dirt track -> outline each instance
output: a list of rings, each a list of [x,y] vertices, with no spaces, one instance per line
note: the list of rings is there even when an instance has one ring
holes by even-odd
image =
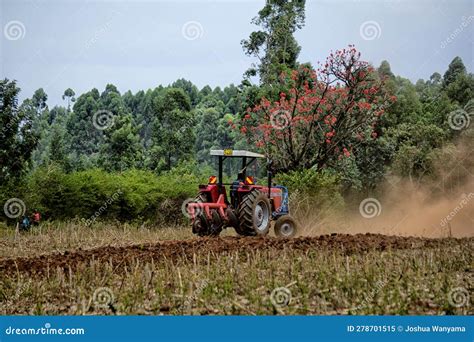
[[[461,239],[434,239],[407,237],[388,236],[377,234],[360,234],[354,235],[335,234],[316,237],[303,237],[289,240],[272,238],[252,238],[234,237],[199,239],[194,239],[179,241],[166,241],[158,243],[115,247],[110,246],[88,250],[77,250],[25,258],[6,258],[0,259],[0,274],[11,274],[19,272],[34,273],[43,273],[59,268],[66,270],[70,268],[74,270],[80,265],[93,261],[106,262],[110,261],[115,265],[137,260],[144,262],[153,261],[157,263],[161,260],[176,260],[180,258],[191,258],[195,255],[215,255],[232,252],[245,252],[286,249],[305,252],[326,249],[336,250],[346,254],[359,253],[374,250],[382,251],[386,250],[405,249],[432,248],[440,247],[449,244],[454,246],[460,243]],[[474,244],[474,238],[463,238],[469,242]]]

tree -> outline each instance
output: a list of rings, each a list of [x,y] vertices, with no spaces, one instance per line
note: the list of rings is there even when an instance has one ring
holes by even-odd
[[[67,117],[68,113],[66,109],[64,107],[54,106],[49,112],[49,114],[47,118],[48,125],[52,125],[57,122],[61,122],[61,124],[64,124],[64,121]]]
[[[184,90],[189,97],[191,101],[192,106],[196,106],[198,104],[199,100],[199,91],[197,87],[190,81],[186,80],[182,78],[174,82],[171,86],[173,88],[180,88]]]
[[[419,122],[417,123],[404,123],[392,128],[387,131],[386,137],[390,141],[391,145],[396,146],[396,151],[393,157],[393,162],[392,167],[396,173],[407,178],[413,182],[417,182],[425,175],[433,172],[433,160],[437,152],[437,149],[441,147],[447,136],[443,130],[435,125]]]
[[[59,125],[53,125],[51,133],[51,137],[49,147],[49,161],[54,163],[60,166],[64,169],[68,169],[69,163],[68,165],[68,160],[65,142],[65,132],[63,127]]]
[[[297,64],[297,58],[301,49],[294,37],[295,30],[303,28],[305,19],[305,0],[296,0],[292,1],[282,0],[267,0],[265,6],[261,9],[256,17],[252,19],[252,23],[261,27],[261,30],[252,32],[247,40],[242,40],[241,43],[246,54],[258,58],[260,65],[254,67],[248,70],[246,74],[249,77],[259,75],[261,84],[271,84],[277,82],[278,78],[282,71],[296,68]]]
[[[43,88],[40,88],[34,92],[32,99],[32,103],[36,109],[36,110],[39,116],[46,108],[47,110],[47,104],[46,104],[48,96],[47,95],[44,91]]]
[[[219,145],[218,133],[218,129],[220,116],[219,112],[214,108],[204,108],[202,109],[197,109],[196,112],[197,123],[196,130],[196,139],[195,146],[197,153],[197,161],[201,163],[206,162],[210,162],[209,150],[215,148],[222,148]],[[228,147],[227,145],[222,147]]]
[[[259,104],[248,110],[240,125],[241,132],[258,147],[263,149],[265,153],[274,159],[276,170],[283,171],[314,167],[318,169],[328,166],[342,157],[347,157],[362,140],[377,138],[376,125],[384,110],[395,98],[386,93],[383,83],[368,63],[360,60],[360,55],[352,45],[348,48],[331,53],[323,67],[316,71],[304,66],[292,71],[281,77],[281,81],[288,90],[281,93],[279,100],[273,102],[263,97]]]
[[[380,76],[392,79],[396,77],[395,76],[391,70],[391,69],[390,65],[388,61],[384,60],[385,61],[382,61],[378,69],[377,70]]]
[[[26,99],[23,103],[20,108],[31,113],[35,118],[33,124],[33,129],[38,137],[38,141],[35,149],[32,154],[32,167],[35,168],[39,166],[49,164],[51,161],[51,154],[62,154],[66,148],[64,138],[65,134],[65,123],[67,119],[67,108],[55,106],[50,110],[45,110],[38,116],[34,107],[31,99]],[[57,145],[51,146],[58,142],[60,140],[62,151],[56,150],[56,148],[61,148]],[[65,168],[68,166],[64,158],[64,163],[56,162]],[[58,140],[53,143],[53,139],[58,139]]]
[[[16,86],[16,82],[4,79],[0,81],[0,120],[1,124],[0,133],[0,185],[4,184],[11,180],[17,179],[22,173],[28,164],[31,155],[37,143],[37,137],[33,130],[33,118],[29,112],[18,109],[18,95],[21,89]]]
[[[97,89],[94,88],[90,91],[79,96],[73,107],[73,110],[66,124],[66,129],[68,133],[68,145],[69,149],[75,156],[71,158],[72,161],[79,160],[77,156],[84,155],[86,159],[89,159],[95,155],[98,151],[103,138],[102,135],[102,131],[94,125],[94,115],[103,109],[100,106],[100,95]]]
[[[152,127],[152,123],[154,119],[155,113],[154,103],[156,98],[160,96],[164,90],[163,86],[159,86],[152,90],[149,88],[146,92],[140,91],[134,96],[129,93],[124,94],[123,98],[125,104],[129,109],[135,122],[141,126],[140,132],[139,133],[144,147],[148,148],[151,144]]]
[[[203,98],[204,98],[212,93],[212,89],[209,85],[205,85],[199,92],[199,102],[201,102]]]
[[[470,73],[468,74],[461,58],[456,56],[449,65],[448,68],[443,77],[442,88],[446,93],[451,100],[456,102],[461,107],[468,103],[468,101],[474,97],[474,75]]]
[[[465,73],[461,73],[457,75],[455,80],[448,85],[445,89],[446,93],[451,100],[456,102],[462,107],[466,105],[469,101],[474,98],[474,75],[470,73],[469,74]]]
[[[450,130],[449,126],[446,124],[449,113],[456,109],[446,93],[441,90],[441,82],[436,80],[436,75],[422,86],[416,89],[422,107],[417,115],[417,121],[422,122],[427,125],[431,124],[448,131]],[[400,106],[398,110],[404,110],[404,106]],[[402,103],[402,97],[400,96],[400,100]],[[403,124],[403,120],[398,123]],[[397,104],[398,106],[398,99]]]
[[[365,189],[369,191],[376,188],[377,186],[384,177],[388,165],[394,152],[394,146],[384,137],[385,133],[377,132],[378,136],[377,139],[368,139],[362,140],[350,156],[350,158],[341,158],[342,163],[348,159],[352,160],[357,173],[359,177],[346,177],[346,188],[351,188],[360,190]],[[344,175],[346,174],[346,168],[344,164],[339,164],[337,168],[338,173]]]
[[[219,113],[223,113],[224,109],[225,109],[225,105],[216,95],[211,93],[203,98],[201,100],[197,108],[215,108]]]
[[[75,102],[75,92],[70,88],[69,88],[65,90],[63,96],[62,94],[62,99],[65,100],[66,98],[67,102],[67,110],[70,111],[70,107],[71,103]]]
[[[442,80],[442,77],[440,73],[436,72],[430,76],[430,84],[435,86],[441,84]]]
[[[132,168],[139,167],[143,156],[142,147],[139,134],[140,126],[135,125],[133,122],[132,116],[129,114],[120,116],[114,121],[114,125],[109,129],[104,132],[104,142],[101,146],[99,161],[101,166],[106,170],[111,171],[123,171]]]
[[[233,84],[229,86],[224,88],[223,93],[223,100],[225,104],[225,112],[229,113],[236,114],[240,111],[241,99],[241,94],[238,88]]]
[[[462,74],[466,74],[466,69],[462,60],[459,56],[456,56],[451,62],[448,67],[448,69],[445,73],[443,77],[443,88],[444,88],[448,87],[451,83],[455,81],[458,76]]]
[[[420,97],[417,93],[415,87],[410,80],[397,76],[395,79],[387,81],[385,87],[392,93],[396,94],[397,98],[397,101],[387,108],[386,113],[381,119],[380,124],[384,127],[396,126],[402,122],[417,122],[422,115],[422,106],[420,101]]]
[[[34,93],[31,99],[26,99],[22,104],[20,109],[27,111],[31,111],[31,115],[34,119],[33,120],[33,128],[37,136],[41,136],[47,125],[47,119],[49,116],[49,110],[47,104],[47,99],[48,97],[43,88],[38,88]]]
[[[191,103],[188,95],[182,89],[176,88],[168,88],[158,97],[154,101],[155,118],[152,124],[152,144],[147,161],[148,167],[158,170],[166,169],[171,170],[172,166],[178,162],[184,160],[193,154],[194,136],[193,130],[194,124],[194,119],[191,110]]]

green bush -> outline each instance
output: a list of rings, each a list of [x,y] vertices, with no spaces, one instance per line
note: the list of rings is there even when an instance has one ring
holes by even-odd
[[[341,194],[341,187],[338,175],[327,170],[319,171],[319,172],[312,169],[295,171],[285,174],[280,174],[274,179],[280,184],[288,187],[290,194],[290,208],[298,207],[299,211],[308,212],[314,211],[325,212],[329,210],[338,210],[344,208],[344,200]]]
[[[28,215],[35,208],[39,209],[45,219],[58,220],[81,219],[90,224],[96,220],[103,221],[114,220],[139,223],[146,222],[157,224],[184,223],[186,219],[181,210],[183,201],[188,198],[194,198],[198,190],[197,185],[205,182],[213,170],[203,169],[193,163],[181,164],[169,172],[158,175],[150,171],[134,170],[112,173],[97,169],[66,173],[59,167],[53,165],[38,168],[27,176],[22,183],[2,190],[0,196],[4,203],[8,198],[17,197],[25,202]],[[307,170],[278,175],[276,181],[290,189],[290,204],[292,208],[298,207],[295,213],[310,212],[316,210],[320,212],[330,209],[340,209],[344,204],[340,191],[339,179],[335,174]]]
[[[15,194],[11,193],[4,197],[19,197],[26,203],[29,212],[34,208],[38,208],[46,219],[63,219],[80,218],[89,223],[95,220],[115,219],[121,221],[147,221],[157,223],[182,222],[185,218],[181,211],[181,205],[186,198],[194,197],[197,191],[197,185],[204,180],[192,173],[188,169],[183,168],[158,175],[149,171],[131,170],[120,173],[111,173],[98,169],[69,173],[65,173],[58,167],[50,166],[37,169],[27,177],[22,185],[16,189]]]

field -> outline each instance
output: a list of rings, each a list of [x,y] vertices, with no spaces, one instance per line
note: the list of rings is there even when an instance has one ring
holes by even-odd
[[[172,227],[164,229],[138,228],[126,225],[86,227],[72,223],[62,224],[49,224],[20,235],[6,229],[0,230],[0,314],[47,314],[51,315],[128,314],[201,314],[287,315],[298,314],[474,314],[471,303],[474,284],[474,266],[473,261],[474,237],[432,239],[417,237],[388,236],[377,234],[333,234],[298,238],[290,240],[271,238],[240,238],[230,232],[219,238],[194,238],[187,227]]]

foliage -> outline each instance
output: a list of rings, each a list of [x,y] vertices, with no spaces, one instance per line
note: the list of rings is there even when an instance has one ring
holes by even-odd
[[[95,88],[90,91],[78,97],[77,101],[74,104],[72,113],[68,117],[66,125],[66,129],[68,133],[68,144],[71,152],[74,153],[90,156],[98,153],[98,149],[103,140],[102,137],[102,132],[94,127],[93,122],[94,114],[101,110],[99,101],[100,97],[99,91]]]
[[[75,93],[71,88],[67,88],[62,96],[63,101],[64,100],[67,100],[67,108],[69,112],[70,108],[71,103],[75,102]]]
[[[266,2],[265,6],[259,11],[258,15],[252,21],[252,23],[261,27],[261,30],[252,32],[248,40],[242,40],[241,44],[244,50],[247,55],[257,57],[261,65],[253,67],[246,72],[247,77],[255,76],[258,72],[262,84],[269,84],[277,82],[280,73],[289,69],[294,69],[297,65],[297,58],[301,49],[293,35],[297,29],[301,29],[304,25],[305,15],[305,0],[286,1],[284,0],[272,0]]]
[[[461,58],[457,56],[451,62],[448,67],[448,68],[443,77],[443,87],[448,87],[451,83],[455,82],[458,76],[466,73],[466,69],[463,62]]]
[[[198,178],[204,170],[208,176],[214,163],[209,154],[211,148],[225,148],[259,150],[272,158],[281,178],[287,172],[293,177],[322,177],[326,173],[337,178],[337,188],[330,191],[336,196],[352,191],[368,193],[374,191],[388,174],[405,177],[417,182],[438,177],[440,159],[449,160],[445,154],[471,131],[474,95],[474,75],[468,72],[460,57],[455,57],[444,72],[434,72],[428,80],[419,80],[414,84],[408,79],[394,74],[388,61],[383,61],[377,69],[363,61],[353,46],[333,53],[316,70],[311,64],[298,62],[299,47],[294,35],[305,23],[305,1],[268,0],[252,22],[260,27],[241,43],[246,54],[260,59],[258,65],[252,65],[241,85],[198,87],[189,80],[179,79],[170,85],[121,94],[115,85],[109,83],[101,93],[97,88],[78,95],[71,87],[63,93],[64,106],[48,107],[48,95],[41,87],[19,104],[18,99],[19,89],[14,81],[0,80],[0,196],[2,200],[20,194],[24,197],[50,190],[41,188],[42,182],[30,182],[46,175],[57,175],[57,179],[44,176],[46,185],[58,190],[40,203],[52,201],[65,213],[54,212],[52,217],[89,213],[89,209],[70,211],[60,203],[60,199],[76,189],[88,172],[104,176],[104,182],[123,182],[116,172],[128,175],[138,169],[152,179],[161,179],[171,174],[177,178],[194,173]],[[137,201],[131,208],[117,214],[122,218],[138,218],[146,212]],[[466,122],[461,131],[452,129],[452,113],[461,113]],[[96,116],[104,111],[112,117],[105,127],[97,127]],[[249,77],[260,76],[260,85],[252,85]],[[229,163],[224,171],[232,174],[236,166]],[[40,202],[26,198],[28,204]],[[293,185],[294,179],[283,179]],[[295,176],[299,172],[312,175]],[[306,184],[294,182],[305,189]],[[85,186],[84,191],[96,191]],[[73,199],[66,202],[73,207]]]
[[[290,205],[298,205],[302,202],[308,202],[310,206],[306,209],[317,208],[318,211],[329,208],[336,209],[341,209],[344,205],[344,200],[341,194],[340,178],[335,173],[326,170],[319,172],[313,169],[306,169],[308,170],[294,171],[286,173],[278,174],[275,180],[278,184],[282,184],[289,188],[290,196]]]
[[[201,179],[194,174],[189,173],[189,166],[158,176],[149,171],[138,170],[134,169],[119,173],[112,173],[98,169],[76,172],[67,174],[55,165],[36,169],[25,181],[22,190],[10,195],[10,197],[18,197],[23,199],[29,209],[35,207],[41,211],[46,219],[63,219],[76,217],[87,220],[93,218],[95,213],[100,212],[99,220],[115,219],[124,221],[141,220],[149,220],[153,222],[170,222],[174,220],[181,221],[185,218],[181,211],[181,204],[185,199],[193,196],[196,191],[196,185]],[[105,210],[100,210],[105,206]]]
[[[191,103],[189,97],[182,89],[176,88],[168,88],[154,101],[155,117],[152,123],[152,144],[147,162],[150,168],[158,170],[169,170],[179,161],[191,156],[194,144],[194,131],[193,133],[194,119],[193,114],[191,111]]]
[[[315,71],[303,66],[281,77],[281,81],[289,90],[281,93],[279,100],[272,102],[263,97],[259,104],[247,111],[240,129],[246,135],[250,142],[263,149],[265,153],[275,160],[277,170],[284,171],[315,167],[321,169],[336,162],[342,157],[347,157],[360,142],[377,136],[375,129],[378,119],[391,99],[385,90],[384,86],[368,63],[360,60],[360,54],[351,45],[349,48],[332,53],[322,68]]]
[[[34,113],[22,107],[18,110],[18,95],[20,90],[17,86],[15,81],[9,81],[7,78],[0,81],[0,120],[1,124],[0,129],[0,186],[22,175],[30,160],[30,157],[37,143],[37,137],[34,133],[33,129]]]
[[[105,130],[104,135],[104,142],[101,147],[99,161],[103,168],[110,171],[121,171],[137,167],[141,167],[143,158],[142,147],[138,133],[140,126],[135,125],[130,114],[119,117],[115,120],[113,125],[110,130]]]

